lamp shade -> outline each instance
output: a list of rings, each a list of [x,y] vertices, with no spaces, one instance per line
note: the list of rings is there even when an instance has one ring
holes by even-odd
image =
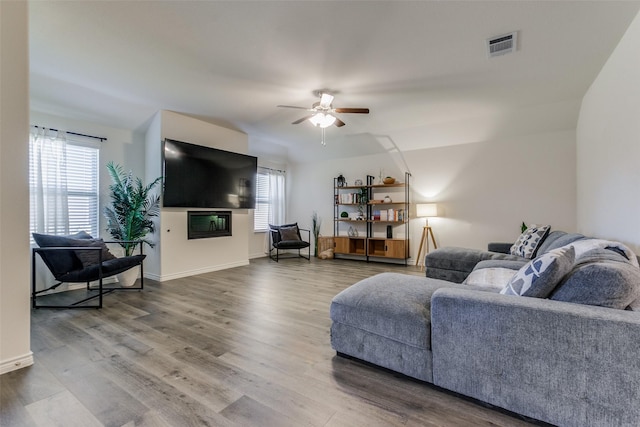
[[[438,213],[437,204],[433,203],[428,203],[426,204],[417,204],[416,207],[416,216],[419,217],[437,217]]]

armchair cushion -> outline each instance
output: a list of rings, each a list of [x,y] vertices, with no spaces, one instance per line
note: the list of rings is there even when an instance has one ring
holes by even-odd
[[[145,254],[111,259],[102,262],[102,277],[108,277],[123,272],[133,267],[142,263],[146,256]],[[96,263],[80,270],[71,271],[66,274],[57,277],[57,279],[63,282],[87,282],[96,280],[100,277],[99,273],[100,265]]]
[[[83,266],[81,260],[76,256],[75,251],[67,250],[42,253],[42,259],[55,277],[65,274],[71,271],[81,269]],[[48,235],[36,233],[31,233],[35,241],[40,247],[62,247],[71,246],[70,240],[76,240],[80,239],[85,240],[92,239],[92,236],[82,231],[74,234],[62,236]]]

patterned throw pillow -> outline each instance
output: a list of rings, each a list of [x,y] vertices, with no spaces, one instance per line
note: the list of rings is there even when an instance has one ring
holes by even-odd
[[[550,251],[532,260],[520,269],[500,293],[507,295],[516,295],[540,298],[547,298],[562,279],[566,275],[570,272],[573,267],[575,258],[575,251],[573,246],[564,246]]]
[[[550,231],[550,225],[541,226],[531,225],[520,236],[510,249],[511,254],[523,257],[529,259],[531,259],[535,257],[538,248]]]

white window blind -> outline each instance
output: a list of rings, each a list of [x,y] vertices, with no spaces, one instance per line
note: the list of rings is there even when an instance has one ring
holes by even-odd
[[[98,168],[98,158],[99,150],[95,148],[76,145],[69,143],[67,147],[67,186],[68,196],[69,230],[71,234],[83,230],[94,236],[99,236],[99,227]]]
[[[256,206],[254,212],[254,231],[265,231],[268,229],[269,217],[269,177],[268,173],[259,171],[257,175],[256,196]]]
[[[95,146],[88,146],[69,139],[64,141],[53,150],[46,144],[55,145],[55,138],[44,139],[45,149],[35,147],[35,138],[32,134],[30,150],[29,169],[30,199],[30,232],[59,235],[85,231],[94,236],[99,236],[99,199],[98,195],[99,175],[99,148]]]
[[[283,171],[260,167],[258,169],[256,191],[256,207],[254,211],[254,231],[267,231],[269,224],[281,225],[285,217],[285,172]]]

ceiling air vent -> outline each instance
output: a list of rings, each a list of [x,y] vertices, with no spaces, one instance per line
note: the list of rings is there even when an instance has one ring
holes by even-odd
[[[515,51],[517,47],[517,32],[513,32],[511,33],[487,39],[487,54],[489,58],[506,54],[511,53]]]

